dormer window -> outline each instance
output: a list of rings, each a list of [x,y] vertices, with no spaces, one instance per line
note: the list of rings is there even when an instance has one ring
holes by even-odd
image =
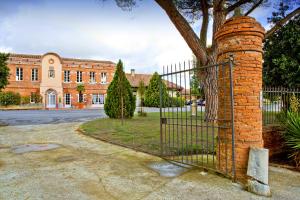
[[[49,78],[55,78],[55,72],[54,67],[49,67],[49,75],[48,73]]]

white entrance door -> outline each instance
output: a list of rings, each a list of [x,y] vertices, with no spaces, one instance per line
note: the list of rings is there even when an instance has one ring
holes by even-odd
[[[56,106],[56,96],[54,92],[50,92],[49,94],[48,92],[48,101],[47,108],[55,108]]]

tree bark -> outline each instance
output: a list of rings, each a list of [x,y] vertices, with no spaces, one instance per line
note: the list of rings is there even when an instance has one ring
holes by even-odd
[[[207,34],[208,20],[208,7],[207,10],[207,22],[205,18],[201,28],[201,32],[200,34],[201,38],[199,39],[189,24],[185,19],[179,12],[175,6],[172,0],[155,0],[167,14],[172,22],[183,37],[199,61],[202,67],[203,66],[212,64],[216,64],[216,54],[217,56],[215,40],[213,36],[211,52],[208,52],[205,44],[204,37],[205,39]],[[206,107],[206,112],[205,117],[207,121],[215,121],[217,117],[218,103],[218,98],[217,71],[217,67],[210,67],[205,69],[203,74],[204,78],[204,91],[206,102],[205,109]],[[226,13],[224,9],[224,0],[215,0],[213,3],[213,20],[214,18],[213,27],[213,34],[217,31],[220,26],[225,22]],[[203,13],[205,16],[205,8]],[[206,30],[206,33],[203,32]],[[201,3],[205,3],[204,1]]]
[[[205,107],[205,117],[206,121],[209,121],[213,122],[217,120],[218,104],[218,80],[217,73],[218,67],[214,66],[205,69],[204,80],[204,86],[205,102],[206,100]],[[217,63],[217,48],[214,35],[219,28],[223,25],[226,19],[226,15],[224,10],[223,8],[224,4],[224,0],[215,0],[213,4],[214,5],[213,12],[213,36],[211,52],[209,53],[208,64],[209,65],[216,65]]]

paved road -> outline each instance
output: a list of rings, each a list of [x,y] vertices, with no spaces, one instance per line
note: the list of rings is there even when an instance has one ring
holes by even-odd
[[[53,124],[71,122],[82,122],[87,121],[98,118],[102,118],[106,117],[105,113],[103,109],[88,109],[84,110],[24,110],[4,111],[0,111],[0,124],[15,126],[16,125],[25,125],[46,124]],[[144,108],[144,111],[149,112],[159,112],[159,108]],[[165,112],[173,110],[171,108],[165,108]],[[176,108],[173,108],[174,112],[176,111]],[[136,111],[140,109],[137,107]]]
[[[81,122],[91,120],[93,119],[106,117],[103,109],[90,109],[88,110],[31,110],[9,111],[0,111],[0,124],[6,124],[14,126],[17,125],[24,125],[45,124],[53,124],[71,122]]]

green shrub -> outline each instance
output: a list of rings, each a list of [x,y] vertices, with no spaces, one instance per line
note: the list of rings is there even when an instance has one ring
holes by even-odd
[[[1,92],[0,95],[0,105],[4,106],[13,105],[20,105],[21,101],[21,97],[19,93],[10,92],[10,91],[8,92]]]
[[[183,98],[179,97],[169,97],[169,102],[168,100],[167,104],[169,107],[175,106],[173,107],[180,107],[184,106],[185,102]]]
[[[279,121],[280,121],[285,131],[284,137],[287,145],[293,150],[293,153],[291,155],[295,162],[297,167],[300,167],[300,114],[298,113],[288,111],[287,113],[282,112],[278,117],[279,117]]]
[[[42,101],[42,96],[38,93],[32,93],[31,96],[32,101],[36,103],[41,103]]]
[[[10,71],[8,66],[7,65],[8,62],[7,62],[9,58],[9,54],[3,53],[0,52],[0,91],[4,88],[9,84],[8,77],[9,79],[9,73],[10,75],[9,71]]]
[[[122,109],[124,118],[129,118],[133,117],[135,109],[136,104],[136,100],[134,95],[133,94],[131,86],[125,75],[124,71],[123,70],[123,64],[121,60],[119,60],[115,74],[113,80],[110,84],[108,88],[106,101],[104,106],[105,112],[110,118],[121,118],[122,116]],[[122,103],[123,105],[123,110],[122,107]]]
[[[160,87],[161,79],[158,73],[156,72],[155,72],[152,77],[148,86],[145,93],[145,100],[144,102],[145,106],[152,107],[160,107]],[[165,83],[163,81],[162,84],[162,105],[164,107],[168,106],[168,100],[169,96],[167,92],[167,88]]]
[[[30,96],[22,96],[21,99],[21,104],[23,105],[31,103],[30,102]]]
[[[138,116],[142,117],[146,117],[147,115],[147,113],[143,111],[138,111]]]

